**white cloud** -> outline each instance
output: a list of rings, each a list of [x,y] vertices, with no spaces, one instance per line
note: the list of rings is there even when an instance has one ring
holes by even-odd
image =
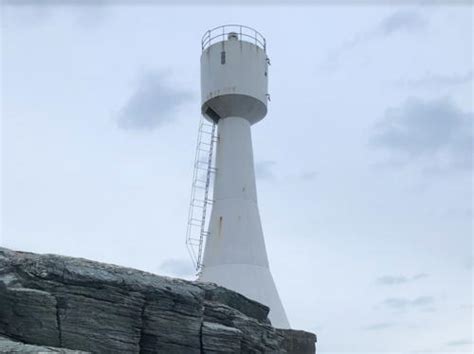
[[[141,77],[134,92],[119,112],[117,116],[117,120],[120,127],[124,129],[139,130],[151,130],[160,127],[173,121],[175,117],[174,113],[179,106],[189,101],[192,97],[191,93],[185,90],[170,87],[170,85],[165,85],[163,75],[153,72],[149,72]]]
[[[436,171],[458,169],[469,171],[472,164],[472,142],[473,136],[472,131],[473,113],[463,111],[453,103],[450,99],[444,98],[432,100],[424,100],[417,98],[409,98],[401,106],[387,109],[384,116],[377,124],[370,142],[372,147],[386,150],[390,158],[399,165],[407,164],[413,162],[422,165],[426,171]]]
[[[163,261],[159,267],[158,270],[166,275],[170,276],[174,276],[184,278],[189,278],[194,276],[195,271],[190,260],[170,258]]]
[[[264,160],[266,161],[260,161],[256,162],[255,167],[255,171],[256,177],[257,179],[266,180],[273,180],[276,178],[274,170],[274,165],[275,167],[276,163],[275,161]]]
[[[376,279],[376,283],[380,285],[396,285],[403,284],[419,280],[428,277],[429,275],[425,273],[420,273],[411,277],[403,276],[383,276]]]

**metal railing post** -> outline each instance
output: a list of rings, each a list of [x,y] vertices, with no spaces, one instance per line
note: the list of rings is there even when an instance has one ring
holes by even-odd
[[[213,44],[213,40],[219,41],[219,38],[222,37],[222,42],[226,40],[226,35],[232,32],[236,33],[238,37],[241,41],[246,41],[255,45],[261,48],[266,52],[266,41],[264,37],[255,29],[247,26],[236,24],[227,24],[213,28],[206,31],[201,41],[202,52],[207,48]]]

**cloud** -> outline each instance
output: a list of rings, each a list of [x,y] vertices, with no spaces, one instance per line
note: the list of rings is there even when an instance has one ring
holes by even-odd
[[[166,275],[180,277],[185,278],[194,276],[195,271],[192,265],[191,261],[187,260],[179,259],[174,259],[170,258],[163,261],[159,267],[159,271],[166,274]]]
[[[446,346],[451,347],[467,346],[473,344],[473,341],[469,339],[462,339],[458,340],[454,340],[447,343],[446,342]]]
[[[255,168],[255,174],[257,179],[268,180],[274,180],[275,178],[274,167],[277,163],[274,161],[260,161],[256,163]]]
[[[376,331],[385,329],[390,328],[394,326],[394,323],[384,322],[382,323],[376,323],[362,328],[365,330],[370,331]]]
[[[307,181],[314,180],[317,176],[318,175],[317,172],[313,171],[304,171],[306,172],[302,172],[299,177],[300,177],[301,180]]]
[[[152,130],[172,122],[176,118],[173,114],[177,108],[191,99],[192,95],[187,91],[169,87],[164,85],[164,77],[156,73],[150,72],[141,77],[138,84],[134,92],[120,111],[117,116],[118,126],[124,129],[143,130]]]
[[[450,87],[462,85],[471,83],[473,79],[473,71],[468,71],[467,73],[461,74],[447,75],[443,75],[428,73],[422,77],[418,79],[412,80],[399,80],[394,83],[396,87],[397,86],[403,88],[411,88],[432,89],[442,87]]]
[[[397,32],[406,31],[416,31],[421,29],[426,26],[426,21],[419,13],[412,11],[402,10],[394,13],[382,20],[377,27],[375,33],[385,36],[391,35]]]
[[[53,7],[49,6],[5,6],[8,5],[15,5],[8,2],[6,4],[2,4],[2,8],[3,12],[2,20],[5,21],[6,27],[7,28],[13,25],[24,26],[34,26],[40,24],[50,19],[52,15]]]
[[[419,306],[423,306],[430,305],[434,303],[434,298],[429,296],[421,296],[423,297],[419,297],[413,300],[411,304],[414,306],[418,307]]]
[[[429,274],[425,273],[421,273],[414,275],[412,278],[412,280],[416,280],[423,279],[429,277]]]
[[[473,113],[460,110],[452,101],[446,98],[424,101],[417,98],[410,98],[399,107],[387,109],[383,117],[375,126],[374,133],[370,139],[370,145],[376,149],[385,149],[389,154],[391,164],[398,165],[403,165],[413,162],[419,163],[426,171],[440,171],[452,169],[463,170],[470,170],[472,163],[472,143],[473,135],[472,131]]]
[[[419,280],[428,277],[429,275],[425,273],[420,273],[411,277],[401,276],[383,276],[376,279],[376,283],[379,285],[396,285],[403,284]]]
[[[388,307],[393,309],[402,310],[410,306],[411,302],[410,300],[403,298],[389,298],[385,300],[384,300],[383,304]]]
[[[70,17],[72,21],[84,28],[88,29],[95,28],[102,24],[110,12],[107,6],[113,4],[107,0],[89,0],[85,1],[75,0],[43,0],[39,1],[31,0],[0,0],[4,6],[4,19],[8,25],[29,26],[34,26],[39,25],[56,17],[66,15]]]
[[[376,283],[380,285],[392,285],[406,283],[408,282],[408,279],[406,277],[402,276],[384,276],[376,279]]]
[[[433,310],[432,305],[434,305],[434,298],[429,296],[422,296],[411,300],[407,298],[396,297],[390,298],[385,299],[382,304],[388,308],[399,311],[403,311],[412,309]]]
[[[353,38],[351,38],[335,49],[329,52],[326,61],[322,67],[326,70],[334,70],[344,53],[345,53],[364,43],[369,42],[394,35],[400,32],[415,32],[425,27],[426,21],[418,12],[405,10],[400,10],[386,17],[375,26],[363,32],[356,33]]]

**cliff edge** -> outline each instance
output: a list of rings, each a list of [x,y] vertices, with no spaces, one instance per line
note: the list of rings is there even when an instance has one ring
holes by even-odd
[[[289,353],[299,354],[315,353],[316,335],[302,331],[277,329],[272,327],[267,317],[269,308],[228,289],[209,283],[199,283],[160,276],[132,269],[76,258],[53,255],[41,255],[0,248],[0,352],[50,352],[73,353],[91,352],[96,353]]]

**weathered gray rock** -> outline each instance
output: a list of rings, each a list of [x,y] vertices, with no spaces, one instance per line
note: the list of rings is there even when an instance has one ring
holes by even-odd
[[[79,351],[62,348],[58,348],[47,346],[41,346],[25,344],[11,339],[7,337],[0,336],[0,349],[1,353],[36,353],[34,354],[43,353],[52,353],[75,354],[86,354],[90,352]]]
[[[283,341],[283,337],[270,325],[266,323],[260,322],[256,319],[248,317],[237,310],[221,303],[212,301],[206,301],[204,309],[204,321],[217,323],[229,327],[237,328],[242,332],[241,349],[244,353],[279,352],[283,352],[281,345]]]
[[[212,283],[196,283],[200,288],[205,290],[205,300],[212,301],[216,301],[236,309],[249,317],[254,318],[260,321],[268,321],[269,308],[266,306],[255,301],[242,296],[238,293],[229,290]]]
[[[55,297],[44,291],[33,289],[16,288],[8,289],[0,282],[0,328],[5,329],[1,332],[5,334],[12,333],[17,333],[16,338],[27,343],[33,343],[41,345],[61,346],[59,335],[57,319],[57,302]],[[36,329],[41,327],[41,332]]]
[[[72,350],[100,353],[160,353],[262,353],[266,352],[287,353],[315,353],[315,335],[306,332],[279,330],[273,328],[267,318],[268,308],[239,294],[214,284],[198,283],[159,276],[137,270],[75,258],[52,255],[39,255],[0,248],[0,334],[10,339],[0,341],[0,351],[9,351],[12,346],[24,346],[24,352],[32,348],[12,340],[39,346]]]
[[[286,350],[288,353],[311,354],[315,352],[316,335],[304,331],[296,330],[286,330],[276,329],[284,338],[281,344],[282,348]]]
[[[202,334],[201,332],[203,346],[202,347],[203,351],[207,353],[241,353],[241,348],[242,332],[238,329],[211,322],[203,322],[202,327]]]

